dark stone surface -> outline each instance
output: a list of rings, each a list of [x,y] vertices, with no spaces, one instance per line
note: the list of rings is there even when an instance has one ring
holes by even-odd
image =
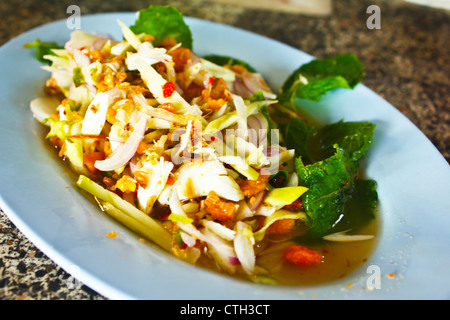
[[[185,15],[228,24],[252,31],[278,40],[318,57],[345,52],[355,52],[365,65],[367,74],[363,83],[392,104],[414,123],[431,141],[449,162],[450,160],[450,109],[448,97],[450,85],[450,54],[449,47],[450,13],[446,11],[407,4],[401,1],[378,1],[344,0],[334,1],[334,13],[328,17],[317,17],[264,10],[250,10],[235,6],[222,5],[202,0],[180,1],[151,1],[155,4],[172,4],[179,8]],[[20,232],[0,209],[0,299],[61,300],[65,299],[102,300],[106,298],[83,285],[74,289],[68,284],[72,277],[49,259]],[[149,1],[37,1],[25,0],[0,1],[0,45],[31,28],[59,19],[67,18],[66,8],[73,4],[79,5],[82,14],[121,11],[136,11],[147,6]],[[367,7],[372,4],[380,5],[381,11],[381,30],[370,30],[366,27]]]

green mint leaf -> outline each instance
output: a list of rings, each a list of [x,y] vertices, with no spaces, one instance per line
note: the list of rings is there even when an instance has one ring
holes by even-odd
[[[157,47],[165,38],[172,38],[181,43],[183,47],[192,49],[193,45],[192,35],[189,27],[185,22],[182,14],[175,7],[168,5],[164,6],[156,5],[151,5],[147,8],[139,11],[137,20],[135,22],[130,28],[135,34],[139,34],[144,33],[155,37],[153,44]]]
[[[340,121],[336,123],[324,126],[313,135],[312,135],[307,147],[309,154],[313,155],[314,161],[322,160],[332,156],[335,152],[334,145],[337,144],[345,152],[349,159],[356,162],[363,157],[373,141],[373,135],[375,128],[375,124],[368,122],[346,122]]]
[[[278,98],[281,103],[291,107],[294,106],[296,98],[317,101],[329,91],[338,88],[345,88],[352,89],[361,81],[365,73],[362,64],[354,54],[340,54],[338,55],[314,60],[301,66],[288,77],[282,87]]]
[[[299,177],[299,185],[310,188],[302,197],[303,206],[308,217],[307,223],[310,228],[308,237],[313,238],[319,238],[331,233],[348,230],[350,229],[354,231],[370,222],[375,217],[374,213],[378,200],[378,196],[376,188],[376,182],[372,180],[367,180],[358,178],[358,164],[349,158],[342,150],[339,146],[335,145],[336,153],[327,159],[306,165],[302,162],[301,158],[297,158],[295,163],[296,167],[296,171]]]
[[[333,77],[315,80],[305,85],[298,85],[294,95],[298,98],[314,101],[318,101],[324,95],[329,91],[337,88],[341,88],[350,89],[350,87],[346,79],[340,76],[335,76],[337,77]]]
[[[37,60],[44,64],[51,65],[52,62],[49,60],[44,58],[45,55],[55,55],[52,50],[53,49],[60,49],[64,48],[62,47],[55,42],[43,42],[39,39],[35,39],[33,42],[24,44],[24,47],[30,49],[34,48],[36,49],[35,56]]]
[[[296,155],[301,157],[305,162],[312,163],[312,158],[307,149],[311,137],[317,130],[313,127],[309,126],[303,121],[298,118],[292,118],[288,124],[283,127],[283,134],[284,140],[288,149],[295,149]]]
[[[370,122],[360,121],[348,122],[340,121],[336,123],[324,126],[319,129],[309,125],[304,121],[299,118],[291,118],[287,124],[281,124],[280,127],[282,131],[283,137],[288,149],[295,149],[296,155],[301,157],[307,164],[326,159],[334,155],[335,151],[334,145],[339,145],[339,147],[347,156],[352,161],[357,162],[363,157],[373,141],[373,135],[376,125]]]
[[[352,184],[350,194],[344,209],[344,214],[337,224],[333,228],[333,232],[337,232],[349,230],[356,230],[366,225],[375,218],[375,211],[378,201],[377,186],[375,180],[356,179]]]
[[[357,167],[353,162],[349,160],[341,150],[336,146],[336,154],[329,158],[309,165],[304,165],[301,158],[297,158],[295,163],[296,167],[296,171],[299,177],[299,185],[310,189],[302,196],[303,205],[308,217],[308,224],[310,228],[309,234],[315,237],[320,237],[325,235],[330,232],[335,224],[344,213],[344,209],[351,192],[352,183]]]

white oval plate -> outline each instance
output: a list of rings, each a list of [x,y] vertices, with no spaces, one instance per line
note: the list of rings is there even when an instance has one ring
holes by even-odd
[[[74,188],[74,180],[61,165],[60,160],[43,140],[44,130],[32,117],[29,107],[29,101],[42,94],[42,87],[49,75],[34,58],[32,52],[23,48],[24,44],[39,38],[43,41],[55,41],[63,45],[71,34],[64,19],[29,31],[5,44],[0,50],[0,110],[1,114],[0,137],[0,206],[16,226],[45,254],[80,281],[110,299],[374,299],[450,299],[450,278],[447,271],[450,264],[449,210],[450,206],[450,170],[446,161],[426,137],[408,120],[392,106],[362,84],[351,90],[337,90],[325,96],[319,104],[307,104],[307,111],[321,122],[361,120],[377,123],[373,144],[368,155],[367,175],[377,181],[381,208],[381,235],[376,250],[365,265],[344,279],[323,285],[307,287],[291,287],[263,286],[236,280],[186,264],[168,255],[152,245],[138,241],[137,237],[102,214],[96,206]],[[186,22],[190,25],[194,38],[194,50],[201,55],[212,53],[237,57],[248,62],[263,74],[274,89],[278,89],[289,74],[300,65],[311,60],[312,56],[273,40],[231,27],[186,17]],[[118,40],[121,36],[117,18],[131,26],[135,18],[135,13],[110,13],[81,17],[81,27],[84,31],[110,34]],[[104,235],[115,229],[118,238],[110,239]]]

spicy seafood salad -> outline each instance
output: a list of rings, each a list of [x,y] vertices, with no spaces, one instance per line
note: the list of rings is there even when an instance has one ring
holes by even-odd
[[[45,86],[46,96],[34,99],[30,105],[34,117],[48,128],[47,138],[78,176],[77,186],[94,197],[102,210],[138,234],[185,261],[264,283],[280,283],[275,272],[286,265],[298,270],[327,264],[327,251],[315,249],[315,244],[373,241],[375,234],[361,234],[361,228],[374,220],[377,195],[375,182],[360,177],[360,163],[371,143],[375,125],[368,122],[339,122],[318,127],[310,125],[301,115],[301,99],[317,101],[329,91],[338,88],[350,90],[359,83],[365,73],[360,62],[353,53],[313,60],[301,66],[288,77],[279,93],[272,91],[261,74],[251,66],[251,62],[220,55],[201,56],[196,53],[189,28],[180,12],[170,6],[151,6],[140,11],[134,24],[129,26],[117,21],[124,38],[118,40],[76,29],[65,44],[36,41],[25,46],[36,49],[36,56],[50,74]],[[263,258],[275,254],[276,259]]]

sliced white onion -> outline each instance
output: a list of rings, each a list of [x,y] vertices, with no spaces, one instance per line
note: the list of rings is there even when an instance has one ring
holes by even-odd
[[[129,163],[130,168],[130,172],[133,177],[134,177],[134,173],[141,168],[142,168],[142,166],[141,162],[139,162],[136,156],[132,156],[134,157],[130,160],[130,165]]]
[[[90,65],[91,63],[91,59],[79,50],[78,49],[74,49],[72,52],[75,62],[76,63],[78,67],[82,68]]]
[[[256,132],[257,132],[262,129],[263,129],[263,123],[262,123],[260,118],[255,115],[252,115],[248,117],[247,122],[248,128],[251,129],[256,130]]]
[[[185,83],[186,87],[190,85],[193,81],[198,85],[202,85],[203,84],[203,80],[202,75],[204,71],[205,70],[202,70],[201,62],[201,58],[195,53],[191,50],[190,49],[189,57],[186,64],[185,65],[184,69]]]
[[[172,112],[165,110],[161,108],[155,108],[150,106],[144,110],[143,111],[147,113],[149,115],[155,118],[167,121],[173,123],[182,125],[186,125],[189,121],[184,115],[172,113]]]
[[[279,146],[271,146],[266,148],[265,153],[267,157],[272,157],[281,155],[282,151]]]
[[[247,118],[247,123],[249,130],[249,141],[259,147],[259,146],[263,145],[265,146],[269,143],[267,141],[269,129],[269,125],[266,117],[261,113],[252,115]]]
[[[252,95],[253,94],[245,84],[242,78],[240,77],[236,77],[236,78],[232,85],[233,91],[233,93],[243,97],[248,97]]]
[[[82,128],[81,130],[82,134],[90,134],[95,135],[100,134],[103,128],[106,119],[106,115],[109,105],[109,97],[105,92],[101,92],[96,95],[94,99],[89,106],[84,117],[83,122]]]
[[[213,241],[207,242],[209,252],[213,258],[218,264],[220,267],[230,274],[235,274],[237,267],[237,258],[232,242],[227,241],[221,238],[213,232],[205,228],[203,231],[204,235]]]
[[[197,106],[189,104],[177,91],[173,92],[170,97],[165,97],[163,92],[163,88],[167,82],[154,68],[146,63],[141,59],[136,59],[134,63],[139,71],[143,80],[145,81],[148,88],[158,102],[162,104],[163,103],[169,102],[173,104],[175,108],[176,113],[183,114],[189,114],[198,116],[202,114],[201,110]]]
[[[207,196],[210,191],[214,191],[222,198],[233,201],[238,201],[244,198],[239,186],[235,181],[227,175],[227,172],[223,164],[215,160],[210,160],[202,162],[190,162],[182,165],[177,172],[179,183],[176,188],[178,191],[179,198],[183,200],[195,198],[203,196]]]
[[[91,46],[91,50],[99,50],[111,39],[106,38],[105,36],[94,41]]]
[[[196,240],[191,236],[188,234],[184,232],[180,232],[180,235],[182,240],[188,247],[192,247],[196,244]]]
[[[237,114],[240,118],[247,119],[248,115],[249,116],[247,113],[247,107],[242,97],[237,95],[231,94],[232,99],[236,109]]]
[[[44,65],[40,67],[41,69],[46,71],[52,73],[52,75],[58,75],[67,77],[70,81],[70,83],[72,83],[73,76],[73,72],[71,72],[65,68],[49,66],[48,65]],[[69,81],[65,81],[65,82],[69,82]],[[59,81],[58,84],[59,85],[60,85]]]
[[[170,203],[169,198],[170,200],[170,196],[172,189],[173,186],[171,185],[167,185],[166,183],[166,185],[158,198],[158,202],[162,205],[169,205]]]
[[[93,34],[79,30],[76,30],[71,33],[71,39],[66,43],[65,48],[67,51],[72,52],[73,49],[90,48],[91,48],[93,44],[99,37]]]
[[[214,259],[223,269],[232,274],[236,271],[236,264],[231,262],[236,258],[236,255],[230,241],[225,240],[207,228],[203,228],[202,232],[195,227],[192,223],[184,224],[186,223],[177,223],[177,226],[184,232],[196,239],[206,242],[209,250]],[[183,209],[180,199],[179,200],[177,189],[179,181],[177,181],[170,192],[169,201],[170,208],[172,213],[183,216],[187,216]]]
[[[189,56],[189,58],[188,63],[195,64],[200,63],[202,59],[194,52],[191,49]]]
[[[40,122],[44,121],[45,119],[50,117],[51,114],[55,112],[57,107],[59,104],[59,100],[53,97],[41,97],[39,98],[33,99],[30,103],[30,108],[35,119]]]
[[[218,78],[222,78],[227,82],[232,82],[236,79],[236,74],[231,70],[224,67],[218,65],[208,60],[207,60],[200,58],[201,65],[202,69],[213,76]]]
[[[243,220],[250,217],[254,216],[254,213],[256,213],[252,211],[248,205],[245,199],[243,200],[241,200],[238,205],[238,209],[235,216],[236,220]]]
[[[157,119],[166,121],[170,123],[174,123],[182,125],[186,125],[188,122],[188,117],[182,114],[176,114],[161,108],[157,108],[150,106],[145,98],[142,94],[137,94],[132,96],[134,103],[140,108],[142,112],[144,112],[152,117]]]
[[[182,230],[193,237],[205,242],[215,245],[219,245],[221,243],[201,232],[191,223],[187,224],[181,223],[177,223],[177,226]],[[188,217],[183,209],[182,204],[178,196],[178,193],[176,187],[178,183],[177,181],[173,186],[170,191],[169,200],[169,204],[171,212],[179,216]]]
[[[251,227],[244,222],[238,221],[236,225],[236,236],[234,240],[234,246],[236,254],[240,262],[242,267],[246,273],[250,275],[254,273],[256,256],[255,258],[254,246],[255,241]]]
[[[236,231],[230,229],[217,222],[209,220],[202,220],[202,223],[206,228],[215,233],[219,236],[225,240],[230,241],[234,240],[236,233]]]
[[[263,77],[258,73],[244,72],[242,75],[243,82],[248,89],[253,93],[260,91],[262,91],[263,94],[266,99],[276,99],[276,95],[275,94],[271,92],[271,90],[264,81]]]
[[[172,57],[166,53],[166,48],[153,48],[149,42],[144,42],[139,45],[136,53],[133,54],[128,52],[127,58],[126,59],[126,63],[129,70],[136,70],[137,68],[134,62],[136,59],[140,59],[145,62],[149,65],[152,65],[159,62],[172,62]]]
[[[147,118],[144,114],[135,126],[133,132],[127,140],[127,141],[116,148],[113,152],[107,159],[98,161],[95,162],[95,167],[102,171],[109,171],[117,169],[121,167],[127,163],[134,155],[140,143],[144,136],[146,130],[147,124]]]
[[[147,186],[144,187],[140,185],[138,186],[137,195],[137,201],[141,210],[148,214],[150,213],[152,209],[154,204],[160,195],[163,190],[171,171],[174,166],[172,162],[167,161],[166,162],[162,156],[159,161],[154,164],[150,162],[145,162],[140,170],[141,173],[146,174],[149,182]]]
[[[369,240],[374,238],[374,235],[350,235],[346,234],[349,230],[346,231],[338,232],[324,236],[323,239],[328,241],[341,242],[360,241]]]
[[[237,135],[245,140],[247,140],[248,136],[247,117],[250,115],[247,113],[247,107],[242,97],[237,95],[231,94],[232,99],[236,109],[237,114],[239,118],[237,122]]]
[[[296,172],[292,172],[288,177],[286,184],[286,186],[298,186],[299,184],[299,178]]]
[[[260,192],[255,196],[255,197],[254,201],[251,206],[250,209],[252,212],[256,212],[261,205],[262,205],[264,198],[266,194],[266,191],[264,190]]]

